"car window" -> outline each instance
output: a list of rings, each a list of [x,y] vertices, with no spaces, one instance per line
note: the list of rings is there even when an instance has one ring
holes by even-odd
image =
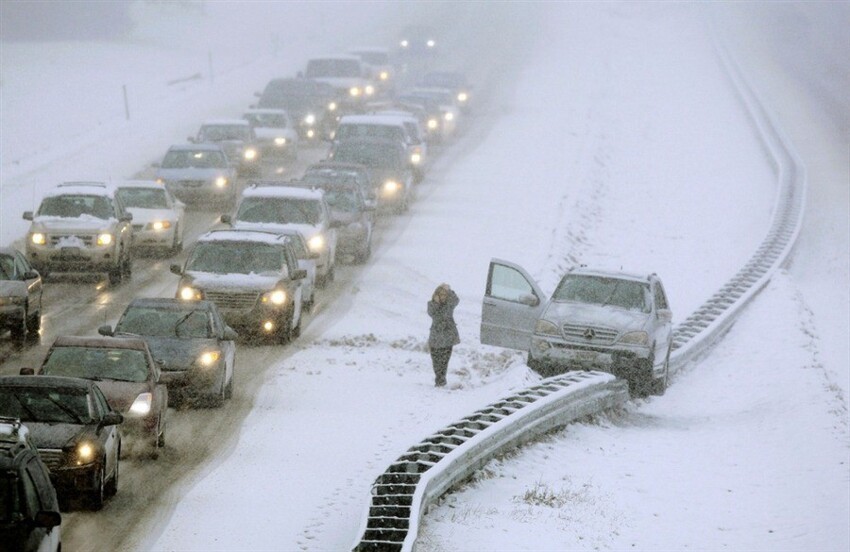
[[[143,382],[147,380],[150,374],[150,369],[145,352],[137,349],[125,349],[101,347],[66,346],[52,348],[42,366],[43,374],[50,375],[76,377],[95,380],[104,379],[131,382]]]
[[[281,248],[270,244],[257,243],[205,242],[196,245],[186,265],[186,270],[227,274],[261,274],[266,273],[279,274],[284,264]]]
[[[100,389],[96,386],[93,386],[92,390],[93,398],[93,402],[96,406],[97,411],[100,413],[100,418],[101,418],[111,411],[107,400]]]
[[[305,73],[305,78],[355,78],[361,76],[360,65],[357,60],[349,59],[315,59],[309,61]]]
[[[331,209],[344,212],[358,212],[362,210],[362,203],[358,201],[359,197],[355,190],[340,188],[334,188],[330,187],[325,190],[325,198]]]
[[[92,414],[87,393],[82,389],[57,389],[45,387],[1,387],[0,392],[0,415],[18,418],[23,422],[66,423],[82,424],[91,422]]]
[[[162,168],[167,169],[200,168],[225,168],[227,164],[225,157],[220,151],[206,151],[202,150],[194,151],[184,151],[169,151],[165,156],[161,165]]]
[[[346,142],[342,142],[335,147],[333,154],[334,161],[346,163],[353,163],[365,165],[374,168],[390,168],[395,169],[400,167],[400,159],[398,150],[388,145],[382,144],[363,144]]]
[[[266,127],[271,128],[287,128],[287,119],[283,114],[265,113],[249,113],[242,116],[253,126],[262,128]]]
[[[360,138],[373,138],[403,141],[405,137],[404,132],[401,128],[389,125],[371,124],[353,124],[347,123],[339,126],[336,133],[336,137],[342,140]]]
[[[43,200],[38,212],[38,216],[50,216],[68,218],[77,218],[88,216],[103,219],[113,218],[115,214],[111,201],[106,196],[86,195],[63,195],[47,197]]]
[[[601,276],[568,274],[564,277],[553,295],[553,300],[617,307],[646,313],[650,312],[650,292],[648,283]]]
[[[310,199],[288,198],[249,197],[242,200],[236,216],[236,221],[256,223],[291,224],[306,224],[315,225],[320,223],[322,219],[321,205],[319,201]]]
[[[126,207],[131,208],[160,209],[168,209],[169,207],[165,189],[145,188],[120,188],[118,191],[118,196]]]
[[[24,256],[19,252],[15,252],[15,267],[16,273],[18,277],[23,277],[24,274],[29,271],[32,270],[31,266]]]
[[[10,280],[15,279],[15,261],[10,255],[0,254],[0,279],[5,280]]]
[[[666,295],[660,282],[655,282],[655,288],[654,295],[655,299],[656,309],[659,310],[669,309],[668,301],[667,300]]]
[[[242,125],[205,125],[200,130],[198,136],[201,141],[216,142],[230,140],[250,140],[250,128]]]
[[[533,288],[523,275],[523,274],[514,268],[498,264],[493,264],[490,286],[489,295],[495,298],[518,302],[521,296],[530,294],[534,294]]]
[[[145,336],[160,337],[191,338],[210,338],[212,331],[209,316],[205,310],[194,310],[170,309],[143,307],[129,307],[116,326],[116,332],[129,333]]]

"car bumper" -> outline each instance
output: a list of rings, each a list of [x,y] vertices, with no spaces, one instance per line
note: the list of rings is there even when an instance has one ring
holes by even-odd
[[[65,248],[56,248],[45,247],[41,248],[27,248],[27,258],[36,270],[40,271],[46,269],[62,272],[80,272],[107,271],[116,266],[118,262],[117,252],[113,247],[103,248],[89,248],[85,247]]]
[[[650,357],[650,348],[642,346],[593,346],[567,342],[535,335],[532,337],[530,354],[534,360],[545,365],[567,369],[575,369],[600,370],[621,376],[636,370],[643,370],[648,365]]]
[[[224,309],[219,307],[220,312],[226,323],[240,333],[246,332],[250,334],[265,334],[274,332],[283,324],[288,320],[289,315],[293,309],[293,305],[290,303],[276,308],[258,306],[249,310]]]
[[[228,182],[227,186],[219,187],[214,182],[202,181],[176,181],[172,182],[168,182],[167,186],[174,196],[184,203],[200,203],[214,201],[223,201],[235,198],[236,192],[233,182]]]
[[[360,225],[360,228],[351,229],[348,227],[338,230],[337,253],[348,254],[353,254],[362,252],[368,246],[369,230],[365,225]]]
[[[174,243],[174,234],[176,226],[172,225],[169,229],[160,231],[140,229],[134,229],[134,235],[133,246],[136,248],[171,248]]]
[[[170,396],[181,397],[189,397],[214,394],[222,387],[223,368],[219,366],[207,368],[193,367],[189,369],[166,369],[162,370],[160,381],[166,385]]]
[[[51,469],[50,474],[50,479],[59,495],[73,495],[79,493],[84,493],[97,490],[99,482],[98,477],[100,465],[97,461],[83,466],[68,466]]]

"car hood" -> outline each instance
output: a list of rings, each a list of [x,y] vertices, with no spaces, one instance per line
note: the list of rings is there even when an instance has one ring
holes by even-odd
[[[49,423],[29,422],[24,422],[29,430],[32,439],[37,448],[42,449],[61,449],[64,447],[72,445],[85,435],[94,434],[96,424]]]
[[[0,280],[0,297],[27,297],[27,282],[15,280]]]
[[[346,225],[356,222],[360,221],[362,217],[362,212],[358,212],[335,210],[331,210],[331,216],[332,220],[338,221]]]
[[[269,141],[273,140],[278,137],[282,137],[290,140],[294,139],[296,134],[295,131],[289,128],[256,127],[254,128],[255,132],[258,138],[262,140]]]
[[[133,402],[140,393],[151,391],[148,382],[129,382],[109,380],[96,381],[98,386],[105,396],[110,406],[115,410],[123,414],[129,409]]]
[[[131,208],[126,209],[134,216],[132,222],[134,225],[145,224],[158,220],[175,220],[175,214],[172,210],[166,209]]]
[[[147,343],[155,360],[162,362],[163,371],[177,371],[190,369],[199,356],[204,352],[212,350],[218,350],[218,341],[214,338],[197,338],[189,339],[158,337],[143,337]]]
[[[355,77],[324,77],[312,79],[318,82],[322,82],[328,84],[337,89],[345,89],[346,93],[352,87],[362,87],[366,84],[363,79]]]
[[[219,176],[229,176],[229,171],[225,168],[209,168],[187,167],[185,168],[161,168],[157,170],[156,177],[166,180],[209,180]]]
[[[117,220],[113,218],[107,219],[103,219],[88,215],[71,218],[63,217],[41,216],[33,218],[33,230],[47,230],[52,233],[97,232],[109,228],[115,224]]]
[[[557,302],[553,301],[547,307],[542,318],[557,322],[559,326],[564,323],[580,325],[609,327],[621,332],[641,330],[647,326],[649,314],[622,309],[617,307],[568,302]]]
[[[322,229],[320,225],[300,224],[291,223],[289,224],[265,223],[251,223],[236,220],[232,226],[237,229],[242,229],[266,231],[273,232],[277,230],[295,229],[299,232],[308,240],[317,234],[321,233]]]
[[[220,274],[192,271],[186,271],[188,283],[202,289],[216,290],[220,291],[224,290],[238,292],[238,291],[253,292],[272,290],[281,282],[279,274],[270,275],[256,274],[252,273],[248,274]]]

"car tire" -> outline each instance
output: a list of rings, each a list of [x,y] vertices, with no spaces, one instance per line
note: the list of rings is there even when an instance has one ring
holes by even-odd
[[[128,253],[121,266],[123,280],[130,280],[132,275],[132,267],[133,257],[131,253]]]
[[[303,307],[298,320],[298,321],[295,327],[290,330],[290,340],[298,338],[301,334],[301,329],[303,317]]]
[[[654,381],[652,377],[652,367],[654,363],[654,358],[650,357],[647,361],[641,361],[635,366],[633,371],[628,380],[630,397],[634,398],[645,398],[651,394]]]
[[[173,242],[170,251],[170,255],[175,255],[181,252],[183,248],[183,242],[179,238],[179,225],[175,225]]]
[[[32,343],[36,342],[40,339],[41,321],[41,313],[40,310],[35,313],[29,315],[27,319],[27,334],[26,339]]]
[[[14,325],[10,327],[10,332],[13,342],[17,345],[23,346],[26,342],[27,338],[27,320],[28,316],[26,310],[22,315],[20,321],[15,323]]]
[[[123,276],[123,268],[121,262],[118,265],[111,268],[108,272],[108,279],[110,285],[118,285],[122,282]]]
[[[115,470],[113,476],[104,486],[104,494],[109,497],[113,496],[117,494],[119,479],[119,474],[120,462],[118,462],[116,457],[116,463]]]
[[[232,373],[231,376],[230,380],[228,382],[225,387],[224,398],[227,400],[231,399],[233,394],[233,383],[234,373]]]
[[[668,350],[664,365],[664,373],[662,377],[653,380],[651,392],[652,395],[661,396],[665,394],[669,380],[669,358],[670,354]]]
[[[96,481],[96,488],[89,494],[89,508],[93,511],[98,511],[102,509],[105,501],[106,495],[105,467],[106,459],[103,458],[100,463]]]
[[[355,256],[355,264],[365,264],[371,256],[372,249],[371,236],[363,252],[359,253]]]
[[[222,407],[225,401],[226,397],[226,384],[222,381],[220,388],[217,392],[212,394],[207,397],[207,403],[210,408],[218,408]]]

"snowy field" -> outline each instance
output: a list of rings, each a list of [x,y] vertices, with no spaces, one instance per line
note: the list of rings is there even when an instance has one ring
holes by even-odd
[[[366,507],[370,483],[399,453],[432,431],[536,379],[520,354],[478,345],[480,311],[488,260],[495,256],[522,263],[550,292],[565,269],[578,263],[657,272],[664,281],[678,323],[737,271],[764,237],[774,200],[775,174],[714,53],[708,15],[698,4],[536,4],[536,40],[489,99],[466,134],[448,149],[421,186],[409,215],[391,221],[386,239],[340,298],[318,315],[272,370],[228,455],[213,459],[202,474],[164,496],[171,515],[149,522],[140,550],[349,550]],[[708,357],[679,374],[664,397],[631,402],[625,411],[568,428],[492,464],[425,517],[420,550],[698,549],[703,550],[846,550],[850,547],[847,401],[850,333],[847,132],[815,132],[795,108],[811,100],[804,89],[792,99],[765,94],[793,139],[810,128],[800,154],[821,153],[810,166],[810,214],[792,265],[776,277]],[[264,31],[253,46],[213,51],[215,83],[203,79],[170,86],[162,82],[206,71],[210,48],[197,38],[234,14],[225,4],[210,3],[209,26],[185,38],[142,35],[92,52],[101,60],[94,89],[81,60],[61,55],[79,50],[67,45],[18,44],[1,48],[0,244],[13,243],[27,231],[19,212],[33,207],[43,191],[58,181],[102,175],[130,176],[194,130],[201,119],[235,114],[270,77],[269,62],[280,75],[295,72],[310,54],[343,49],[365,38],[350,30],[360,24],[377,44],[389,44],[409,13],[395,4],[367,4],[346,13],[303,5],[297,12],[318,27],[289,34],[286,48]],[[436,389],[425,344],[429,324],[424,305],[437,283],[450,282],[462,300],[456,314],[462,340],[451,360],[448,389]],[[772,52],[743,17],[755,15],[742,10],[728,27],[755,86],[785,91],[781,69],[766,62]],[[497,68],[510,46],[479,39],[493,49],[479,61]],[[121,84],[137,91],[131,121],[124,121]],[[58,88],[71,81],[72,99],[34,93]],[[109,90],[109,102],[91,91]],[[64,123],[49,131],[60,112]]]

